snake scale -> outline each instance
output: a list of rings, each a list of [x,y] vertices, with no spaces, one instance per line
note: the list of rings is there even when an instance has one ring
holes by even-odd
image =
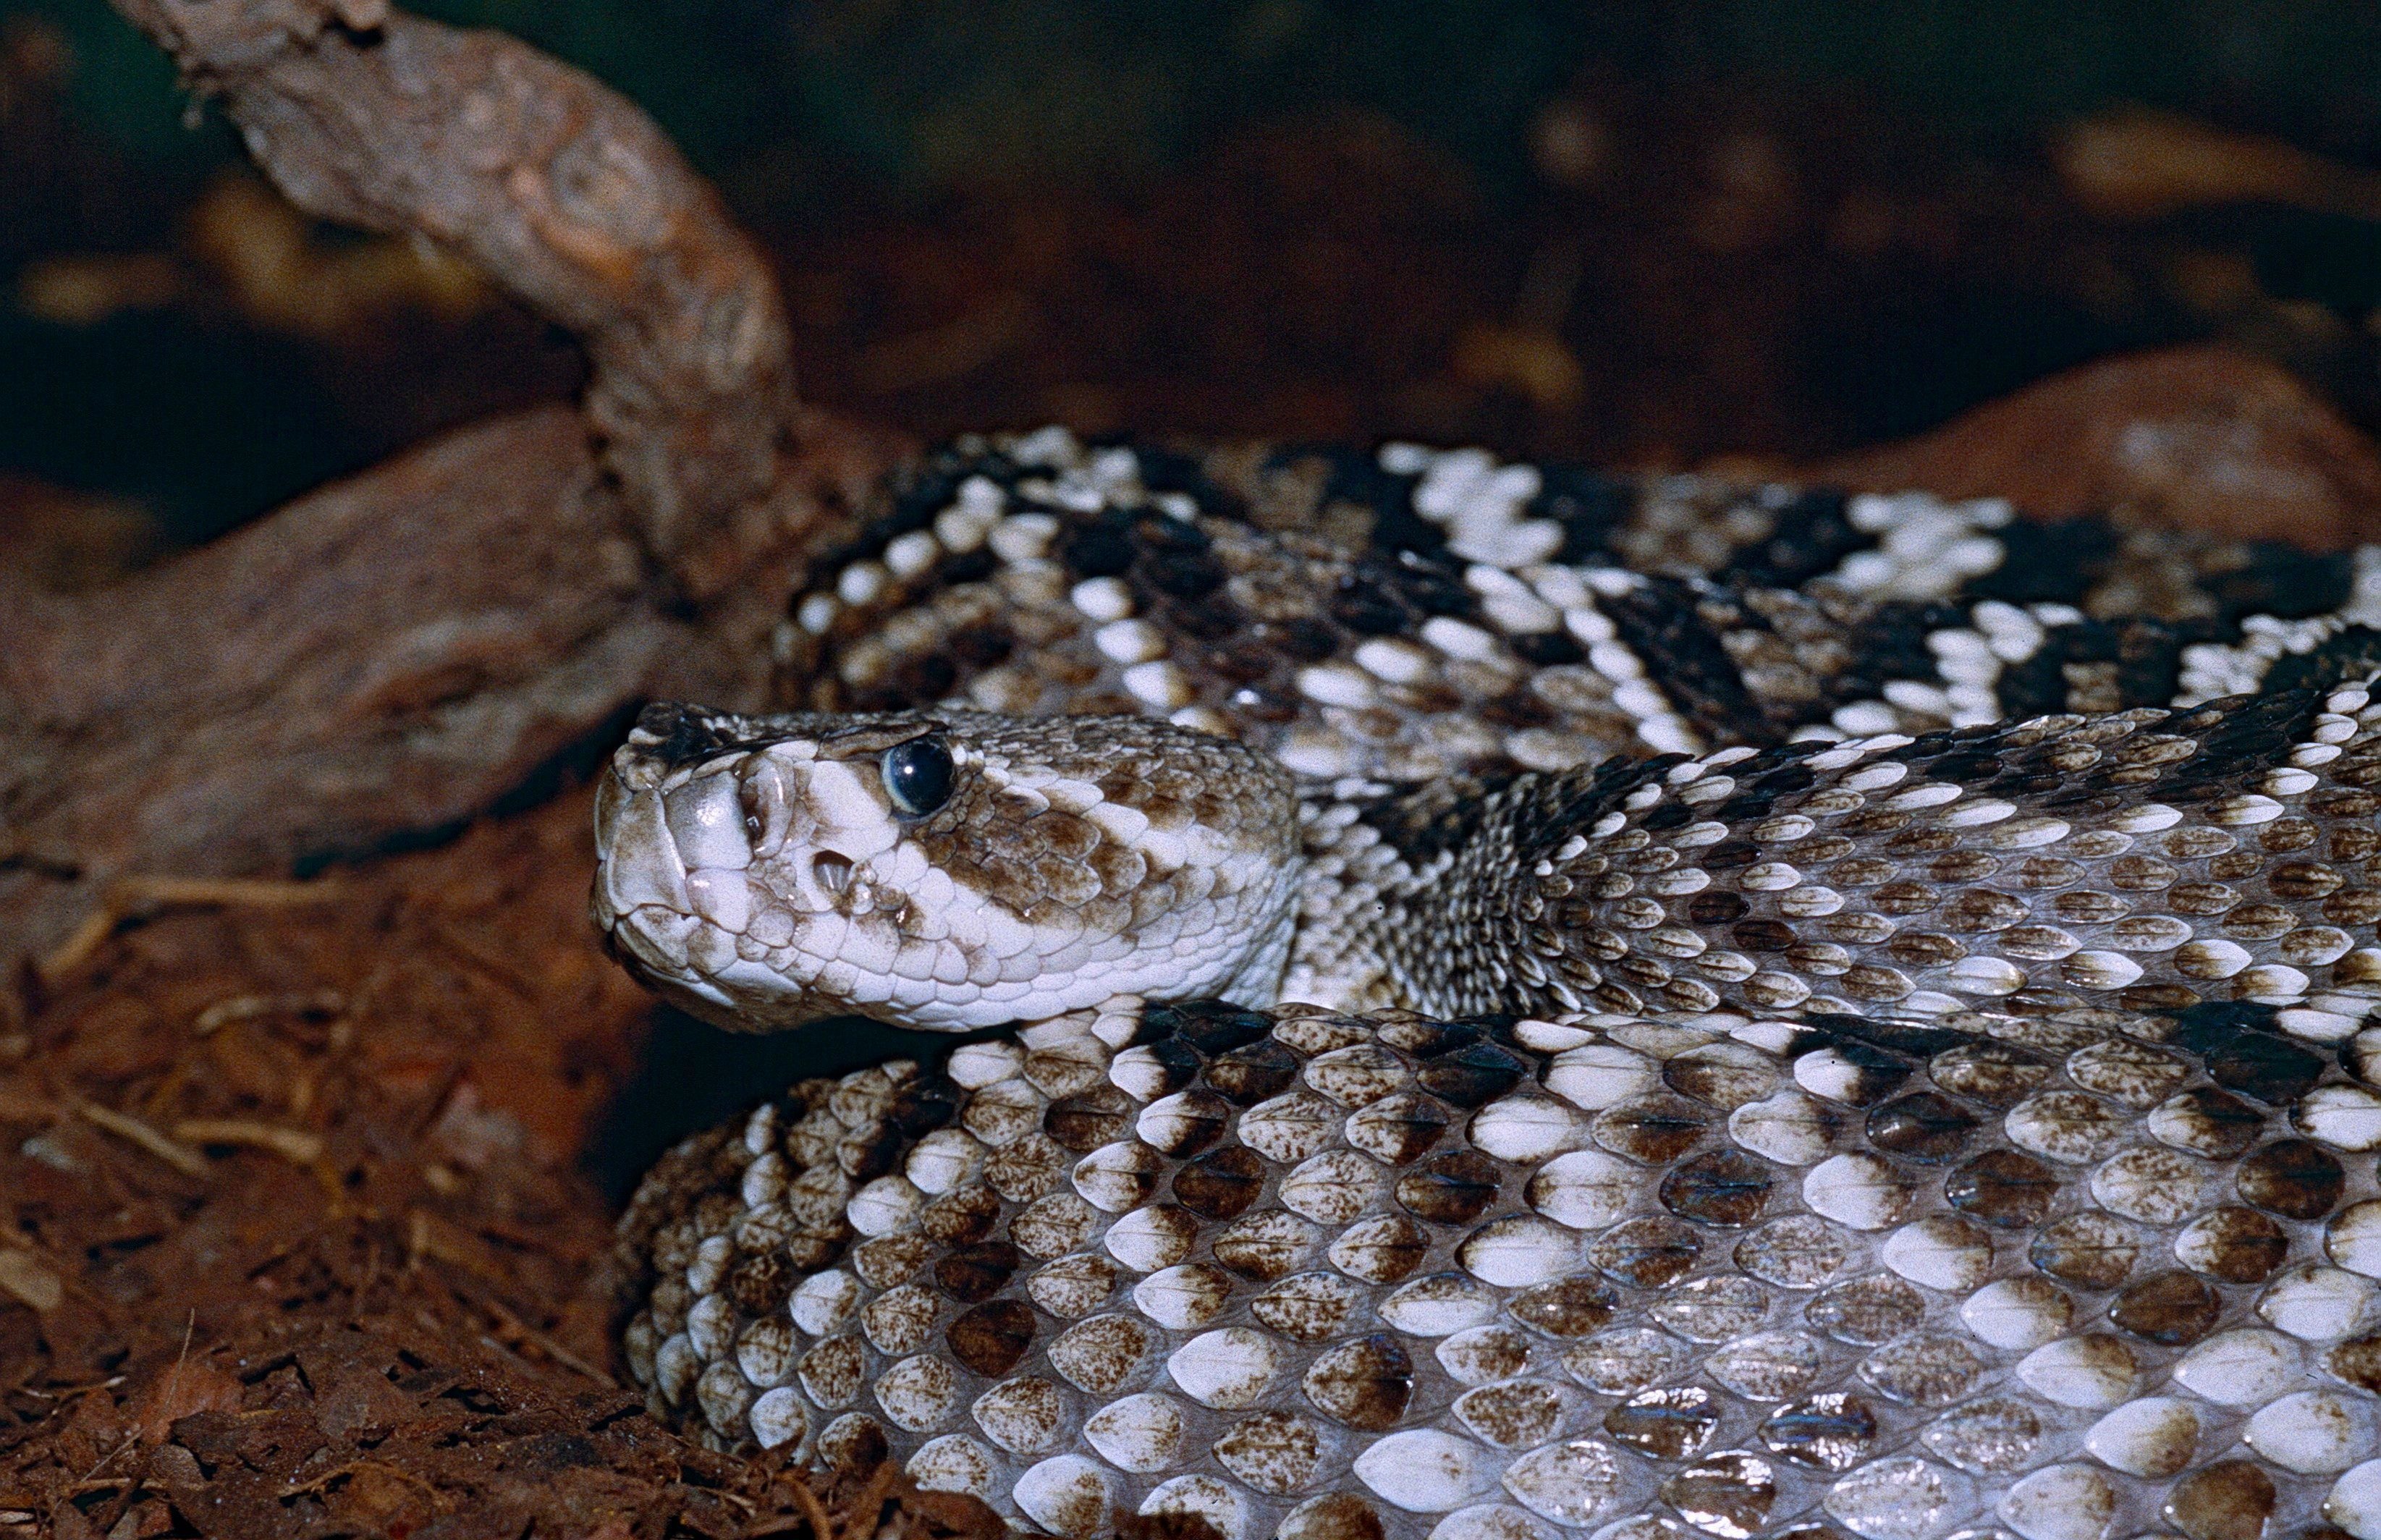
[[[938,1068],[900,1060],[816,1082],[676,1148],[643,1182],[618,1230],[633,1296],[624,1349],[655,1414],[724,1450],[777,1449],[816,1465],[895,1458],[925,1487],[972,1492],[1029,1530],[1093,1536],[1128,1512],[1199,1514],[1229,1540],[2007,1540],[2381,1538],[2381,552],[2314,556],[2092,519],[2028,523],[2002,505],[1589,475],[1395,444],[1373,454],[1086,445],[1055,431],[955,443],[897,483],[853,544],[824,557],[776,637],[785,715],[649,707],[600,790],[595,917],[630,969],[701,1016],[751,1030],[853,1014],[968,1034]]]

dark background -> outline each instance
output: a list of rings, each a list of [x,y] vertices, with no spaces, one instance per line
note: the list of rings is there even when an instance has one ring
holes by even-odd
[[[2381,273],[2381,12],[2365,0],[1781,5],[1756,0],[1572,6],[1531,0],[841,0],[784,6],[751,0],[447,0],[430,14],[507,28],[592,70],[649,108],[771,247],[792,302],[804,391],[852,413],[927,432],[1062,419],[1087,430],[1482,440],[1506,451],[1669,466],[1733,452],[1800,458],[1911,432],[2079,360],[2159,341],[2225,336],[2296,369],[2368,429],[2381,423],[2375,323]],[[97,0],[0,0],[0,519],[50,532],[41,557],[59,583],[79,583],[209,533],[446,424],[572,388],[576,359],[540,324],[406,248],[307,225],[252,182],[220,116],[187,104],[162,57]]]

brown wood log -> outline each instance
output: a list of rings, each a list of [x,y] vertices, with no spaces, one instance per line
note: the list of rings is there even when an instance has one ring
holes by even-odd
[[[0,962],[40,957],[82,923],[112,880],[131,874],[197,875],[284,871],[303,856],[356,852],[470,819],[549,759],[644,698],[664,693],[759,704],[766,687],[766,640],[797,568],[790,556],[748,565],[713,605],[688,607],[652,571],[623,521],[579,414],[558,405],[464,429],[308,496],[221,540],[104,591],[62,598],[0,578]],[[812,456],[789,462],[777,507],[825,516],[860,490],[890,453],[874,439],[822,425]]]
[[[738,535],[737,517],[775,492],[792,408],[790,345],[781,299],[767,266],[709,188],[639,108],[592,78],[499,32],[458,30],[391,9],[384,0],[118,0],[117,8],[167,51],[192,89],[219,98],[260,167],[297,206],[325,219],[433,240],[584,342],[592,370],[583,406],[649,552],[686,579],[685,558]],[[714,555],[695,564],[714,581],[735,568]]]
[[[460,31],[393,12],[376,0],[124,0],[119,8],[174,55],[192,88],[219,97],[260,165],[298,205],[329,219],[433,239],[583,340],[592,364],[585,399],[466,428],[291,505],[213,544],[104,592],[59,598],[0,578],[0,968],[40,958],[89,920],[119,877],[275,873],[311,854],[352,852],[468,820],[557,752],[656,692],[757,704],[765,685],[765,639],[810,544],[897,451],[893,442],[803,409],[791,394],[788,332],[772,275],[710,189],[636,107],[592,79],[501,34]]]

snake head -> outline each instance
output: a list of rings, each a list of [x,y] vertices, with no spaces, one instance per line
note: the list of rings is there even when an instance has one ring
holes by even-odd
[[[1269,1002],[1278,983],[1295,915],[1299,859],[1295,783],[1271,757],[1230,740],[1139,717],[1012,718],[962,711],[751,716],[663,703],[646,708],[598,789],[593,916],[615,954],[644,981],[696,1015],[731,1029],[767,1030],[851,1014],[924,1030],[965,1031],[1053,1016],[1126,996]]]

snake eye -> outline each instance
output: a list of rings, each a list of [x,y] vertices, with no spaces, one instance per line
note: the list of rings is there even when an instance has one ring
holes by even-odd
[[[955,774],[954,761],[948,748],[939,738],[929,736],[906,741],[884,752],[880,763],[882,783],[897,810],[911,817],[924,817],[944,806],[952,792]]]

